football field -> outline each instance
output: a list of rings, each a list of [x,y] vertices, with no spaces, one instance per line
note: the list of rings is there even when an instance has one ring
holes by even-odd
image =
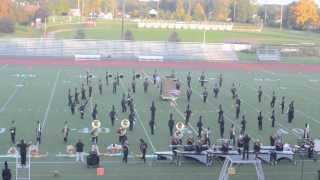
[[[235,124],[239,133],[240,127],[240,119],[235,119],[235,112],[234,101],[231,97],[231,84],[235,83],[242,102],[241,107],[241,113],[245,113],[247,121],[247,132],[253,140],[259,139],[264,145],[269,145],[269,136],[280,130],[284,134],[285,142],[291,144],[296,144],[306,123],[310,124],[312,137],[320,138],[320,104],[319,99],[320,73],[261,70],[225,69],[214,68],[205,70],[209,95],[206,103],[202,102],[202,89],[198,80],[202,72],[200,68],[184,69],[177,67],[156,69],[161,76],[170,75],[173,69],[181,84],[181,94],[176,102],[177,106],[171,106],[169,102],[160,100],[159,89],[150,82],[149,90],[147,94],[143,92],[143,82],[146,77],[151,80],[155,67],[142,67],[138,68],[126,67],[116,68],[112,67],[45,65],[18,65],[1,63],[0,68],[0,126],[3,130],[0,134],[0,154],[5,155],[11,146],[9,129],[13,120],[16,122],[17,134],[17,140],[22,138],[28,141],[35,141],[37,121],[40,121],[42,128],[42,142],[40,146],[40,153],[46,157],[32,159],[32,180],[55,179],[80,180],[95,179],[177,179],[218,179],[219,174],[222,163],[218,162],[211,167],[206,167],[193,161],[183,163],[181,167],[177,167],[174,163],[153,161],[149,159],[145,165],[140,159],[139,139],[143,138],[148,144],[148,154],[158,151],[166,151],[170,142],[170,138],[168,126],[169,114],[172,113],[176,122],[180,121],[184,122],[184,112],[187,106],[186,89],[186,81],[187,73],[191,71],[193,92],[190,104],[193,112],[188,130],[183,137],[196,136],[197,132],[196,124],[199,116],[203,116],[204,127],[208,127],[212,130],[211,141],[215,143],[219,136],[219,126],[217,121],[219,104],[221,104],[225,113],[225,137],[228,137],[231,124]],[[101,152],[106,152],[106,147],[113,143],[118,143],[117,129],[120,125],[120,120],[128,118],[128,113],[121,113],[121,102],[122,94],[127,92],[131,86],[131,82],[134,72],[142,76],[136,80],[137,88],[134,98],[136,114],[136,120],[133,131],[128,131],[129,147],[130,158],[128,164],[121,164],[121,157],[102,157],[102,165],[106,168],[107,174],[103,177],[97,177],[95,169],[88,169],[83,165],[76,163],[74,158],[59,157],[58,154],[66,154],[66,146],[63,142],[62,128],[67,120],[71,131],[68,144],[74,145],[79,138],[83,140],[87,153],[91,146],[91,135],[85,130],[91,127],[91,112],[94,104],[98,104],[98,117],[106,131],[99,134],[99,140],[98,144]],[[266,179],[278,180],[286,178],[296,180],[301,179],[301,171],[303,170],[303,179],[314,180],[318,178],[317,172],[320,168],[320,163],[298,158],[296,164],[286,161],[282,161],[275,167],[265,164],[263,166]],[[86,71],[92,72],[93,95],[86,108],[85,118],[81,119],[78,111],[73,116],[68,105],[67,93],[69,88],[74,92],[75,87],[80,92],[81,84],[85,83]],[[286,98],[286,110],[290,101],[295,100],[295,117],[292,124],[287,123],[287,114],[281,114],[280,103],[282,95]],[[238,166],[236,175],[230,179],[256,179],[254,167]],[[112,94],[112,77],[107,86],[105,80],[106,71],[114,76],[118,73],[123,74],[117,94]],[[156,105],[156,124],[155,135],[151,135],[149,126],[150,114],[150,107],[153,99]],[[272,129],[270,117],[272,111],[270,105],[273,90],[276,95],[276,126]],[[223,85],[217,98],[213,97],[213,85],[218,82],[218,77],[221,72],[223,79]],[[108,115],[113,104],[117,112],[117,120],[113,128]],[[264,116],[263,130],[259,132],[257,117],[258,111],[262,111]],[[262,103],[258,104],[257,93],[259,85],[263,89]],[[10,168],[14,171],[15,159],[1,158],[0,161],[8,160]],[[99,95],[98,86],[99,78],[103,83],[103,94]],[[56,170],[60,171],[60,176],[54,178],[52,174]]]

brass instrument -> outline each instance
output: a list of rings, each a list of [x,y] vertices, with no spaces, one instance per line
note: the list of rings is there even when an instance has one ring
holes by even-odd
[[[91,124],[91,125],[93,129],[97,129],[101,127],[101,123],[100,120],[93,120]]]
[[[129,128],[130,124],[130,121],[128,119],[124,119],[120,122],[122,123],[120,124],[122,128],[126,129]]]

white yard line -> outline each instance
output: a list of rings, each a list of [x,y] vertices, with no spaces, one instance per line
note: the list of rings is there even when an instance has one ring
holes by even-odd
[[[53,86],[52,89],[48,104],[46,109],[42,123],[41,130],[42,135],[44,134],[43,131],[45,127],[48,117],[49,112],[51,108],[51,105],[53,100],[57,85],[58,81],[60,77],[61,70],[59,70],[56,75],[56,78]]]
[[[150,144],[153,151],[154,152],[156,152],[156,149],[151,139],[151,138],[148,133],[142,121],[141,122],[141,117],[139,113],[134,106],[134,111],[136,112],[138,121],[143,129],[146,136]],[[124,91],[127,89],[125,88],[123,83],[121,79],[120,82],[120,83]]]
[[[2,105],[0,109],[0,113],[4,111],[7,106],[9,105],[16,95],[18,91],[21,87],[17,86],[16,86],[14,91],[9,97],[6,102]]]

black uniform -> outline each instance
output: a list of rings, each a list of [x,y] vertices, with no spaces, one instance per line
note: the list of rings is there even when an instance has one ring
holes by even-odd
[[[21,140],[20,144],[17,145],[17,147],[18,147],[20,151],[21,161],[21,165],[24,166],[26,165],[26,157],[27,149],[29,145],[24,142],[24,140]]]
[[[236,90],[237,92],[234,82],[232,85],[231,91],[233,100],[234,99],[236,98]]]
[[[262,112],[259,112],[258,119],[258,124],[259,130],[260,130],[264,129],[262,127],[262,123],[263,119]]]
[[[235,129],[234,124],[232,124],[230,130],[229,139],[232,140],[232,143],[234,147],[236,142],[235,134],[236,136],[236,132]]]
[[[116,117],[115,107],[113,104],[112,109],[109,114],[109,115],[111,122],[112,126],[114,126],[114,124]]]
[[[154,120],[150,120],[149,124],[151,132],[151,135],[154,135],[154,133],[155,121]]]
[[[41,128],[42,128],[40,124],[40,121],[37,121],[36,136],[36,142],[39,144],[41,144],[41,135],[42,131]]]
[[[132,92],[135,93],[136,91],[136,84],[135,80],[132,80],[131,86],[132,88]]]
[[[7,161],[5,161],[5,167],[2,171],[2,179],[5,180],[11,180],[12,175],[11,172],[11,171],[8,167]]]
[[[270,118],[272,122],[272,126],[274,129],[275,125],[275,119],[276,121],[275,116],[275,112],[273,109],[272,114]]]
[[[135,118],[135,113],[133,112],[132,111],[129,115],[128,119],[130,123],[129,130],[130,131],[134,130],[133,129]]]
[[[242,159],[245,159],[245,155],[247,160],[248,158],[249,160],[249,152],[250,142],[251,138],[247,135],[245,135],[245,137],[243,139],[244,144],[243,145],[244,149],[243,150],[243,154]]]
[[[284,114],[285,102],[285,98],[283,95],[281,103],[281,114]]]
[[[92,93],[93,89],[92,85],[89,85],[89,97],[92,97]]]
[[[98,87],[100,95],[102,95],[103,89],[102,81],[100,80],[99,79],[99,83]]]
[[[70,110],[71,110],[72,115],[76,114],[75,113],[75,110],[76,106],[75,102],[71,102]]]
[[[241,127],[241,134],[245,134],[244,133],[246,129],[246,122],[245,115],[242,116]]]
[[[171,137],[173,134],[173,130],[175,123],[175,121],[173,119],[173,115],[174,114],[170,113],[170,118],[168,122],[168,124],[170,135]]]
[[[81,98],[82,100],[86,100],[86,91],[84,86],[82,83],[81,94]]]
[[[272,99],[270,103],[271,108],[274,108],[276,99],[274,90],[273,93]]]
[[[294,106],[293,102],[294,104],[293,100],[289,105],[288,116],[288,122],[291,123],[294,118]]]
[[[155,121],[155,116],[156,108],[153,100],[151,107],[150,108],[151,113],[151,117],[150,121]]]
[[[10,129],[11,140],[12,144],[15,144],[16,128],[14,122],[12,122],[12,127]]]
[[[62,128],[63,136],[63,140],[66,144],[68,140],[68,137],[70,129],[68,127],[67,122],[65,122],[65,125],[63,129]]]
[[[186,115],[185,120],[185,125],[188,125],[192,112],[190,108],[190,106],[188,103],[187,108],[185,112]]]
[[[140,139],[140,150],[142,154],[142,157],[141,158],[144,162],[145,164],[146,160],[146,154],[148,146],[146,142],[145,144],[145,141],[142,139]]]
[[[203,71],[200,77],[200,81],[201,87],[203,87],[205,82],[205,76]]]
[[[116,78],[113,82],[113,94],[116,94],[117,92],[117,82]]]
[[[202,122],[202,116],[199,116],[199,119],[197,123],[198,133],[198,137],[201,138],[202,132],[203,123]]]
[[[80,105],[79,110],[80,114],[80,118],[83,119],[84,118],[84,114],[86,106],[88,102],[88,101],[87,99],[85,103]]]
[[[263,92],[261,88],[261,86],[259,86],[258,95],[258,102],[261,103],[261,99]]]
[[[236,119],[238,119],[240,115],[240,113],[241,101],[239,97],[236,99]]]
[[[156,84],[157,71],[155,70],[153,74],[153,82],[155,86]]]
[[[96,120],[98,112],[97,109],[97,104],[95,104],[95,105],[92,112],[92,116],[93,120]]]
[[[120,76],[118,72],[117,71],[116,77],[116,81],[117,85],[120,85]]]
[[[71,90],[69,88],[68,90],[68,106],[71,106],[72,100]]]
[[[219,76],[219,87],[222,87],[223,78],[221,73]]]
[[[223,116],[224,112],[222,109],[221,103],[219,106],[218,117],[218,122],[220,122]]]
[[[106,72],[105,81],[106,79],[106,85],[109,85],[109,74],[110,73]]]
[[[206,88],[205,88],[203,92],[203,101],[205,104],[207,99],[208,93],[208,92]]]
[[[224,118],[224,117],[223,114],[219,122],[220,128],[220,137],[223,138],[224,136],[224,123],[225,125]]]
[[[143,83],[144,89],[144,93],[147,93],[148,92],[148,88],[149,84],[147,77]]]
[[[188,88],[186,92],[187,97],[187,101],[190,102],[191,97],[192,93],[192,89],[190,88]]]
[[[127,112],[127,106],[126,105],[127,103],[126,98],[124,93],[121,101],[122,113]]]
[[[129,149],[127,145],[123,145],[123,149],[122,147],[123,151],[123,157],[122,162],[127,164],[128,159]]]
[[[219,87],[217,85],[216,83],[213,89],[214,97],[217,98],[219,93]]]
[[[76,104],[77,104],[81,103],[79,101],[79,94],[77,90],[77,88],[75,88],[75,92],[74,96],[75,96],[74,100]]]
[[[187,84],[190,89],[191,87],[191,77],[190,72],[188,72],[187,79]]]

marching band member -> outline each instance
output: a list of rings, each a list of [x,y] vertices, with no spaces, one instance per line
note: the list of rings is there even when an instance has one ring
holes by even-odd
[[[259,154],[261,148],[261,144],[259,139],[254,143],[254,147],[255,157],[258,158],[258,154]]]
[[[41,126],[40,121],[37,121],[36,136],[36,141],[38,145],[41,144]]]
[[[64,143],[67,143],[68,139],[69,131],[68,122],[66,121],[65,120],[64,127],[62,130],[63,134],[63,139]]]
[[[12,121],[11,123],[12,125],[10,129],[11,140],[12,144],[15,144],[16,128],[15,125],[15,121]]]
[[[303,138],[305,139],[309,139],[310,137],[310,128],[308,123],[305,124],[305,125]]]

